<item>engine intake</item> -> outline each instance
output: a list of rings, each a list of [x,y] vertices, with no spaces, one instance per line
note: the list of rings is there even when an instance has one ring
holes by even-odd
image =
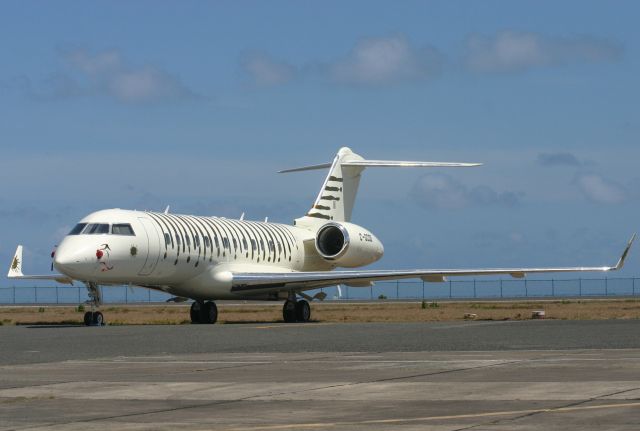
[[[338,258],[344,254],[348,248],[350,240],[348,231],[341,225],[334,223],[329,223],[320,228],[317,234],[316,241],[316,247],[321,256],[326,259],[331,260]]]
[[[367,230],[357,225],[346,222],[330,222],[320,227],[316,234],[315,246],[318,253],[324,260],[331,262],[334,266],[351,267],[356,267],[366,265],[376,261],[383,255],[383,247],[379,240]]]

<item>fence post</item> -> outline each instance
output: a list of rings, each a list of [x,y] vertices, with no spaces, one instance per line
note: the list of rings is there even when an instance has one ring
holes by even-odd
[[[477,298],[476,284],[476,280],[474,277],[473,282],[473,295],[474,299]]]
[[[128,304],[128,295],[129,287],[127,286],[125,286],[125,304]]]
[[[608,279],[609,278],[605,277],[605,296],[608,296]]]
[[[370,288],[370,299],[373,300],[373,285],[371,285]]]
[[[78,297],[78,304],[82,303],[81,302],[81,298],[80,289],[81,288],[77,287]]]
[[[579,296],[582,297],[582,280],[583,279],[579,278]]]
[[[453,298],[452,297],[452,280],[449,280],[449,299]]]
[[[15,306],[16,296],[16,289],[14,284],[13,289],[13,303]]]
[[[56,284],[55,288],[56,296],[56,304],[59,304],[58,288],[58,287]]]
[[[426,281],[422,280],[422,297],[423,301],[425,297],[425,282]]]
[[[635,280],[637,279],[633,278],[632,279],[632,295],[635,296]]]
[[[555,297],[555,280],[553,279],[551,280],[552,290],[552,297]]]
[[[399,280],[397,280],[396,283],[396,300],[400,299],[399,298]]]
[[[500,297],[503,298],[503,281],[504,280],[500,279]]]
[[[38,297],[37,292],[38,294],[38,288],[36,287],[34,287],[34,291],[35,301],[34,301],[37,305],[38,301]]]
[[[525,297],[528,297],[528,289],[527,280],[525,277],[524,281],[525,295]]]
[[[152,290],[148,289],[148,303],[152,302],[151,301],[151,291]]]

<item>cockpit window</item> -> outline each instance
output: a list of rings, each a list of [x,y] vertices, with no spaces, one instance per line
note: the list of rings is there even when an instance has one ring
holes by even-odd
[[[112,227],[112,234],[116,235],[120,235],[135,236],[135,234],[130,224],[113,224]]]
[[[97,224],[88,224],[82,233],[85,234],[108,234],[109,232],[109,224],[101,224],[95,223]]]
[[[78,223],[69,233],[68,235],[79,235],[85,227],[88,224],[86,223]]]

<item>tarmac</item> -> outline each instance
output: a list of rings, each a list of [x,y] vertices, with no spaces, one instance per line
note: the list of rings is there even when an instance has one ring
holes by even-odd
[[[80,327],[70,326],[0,327],[0,430],[431,430],[569,430],[640,430],[640,320],[611,320],[607,321],[530,321],[375,324],[254,324]]]

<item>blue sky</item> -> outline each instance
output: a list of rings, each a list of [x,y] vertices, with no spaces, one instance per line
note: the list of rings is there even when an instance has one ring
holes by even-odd
[[[111,207],[162,210],[169,203],[175,212],[238,217],[244,210],[249,218],[289,222],[306,211],[322,182],[323,172],[277,175],[278,169],[329,161],[338,148],[346,145],[367,158],[484,162],[484,167],[462,170],[367,170],[361,185],[353,220],[371,229],[385,244],[386,254],[378,268],[612,264],[630,234],[638,229],[640,210],[639,137],[640,9],[637,2],[533,1],[273,2],[132,2],[4,1],[0,6],[0,260],[8,263],[17,243],[25,244],[26,272],[47,271],[51,249],[77,220],[93,210]],[[622,275],[640,275],[640,253],[635,249]]]

